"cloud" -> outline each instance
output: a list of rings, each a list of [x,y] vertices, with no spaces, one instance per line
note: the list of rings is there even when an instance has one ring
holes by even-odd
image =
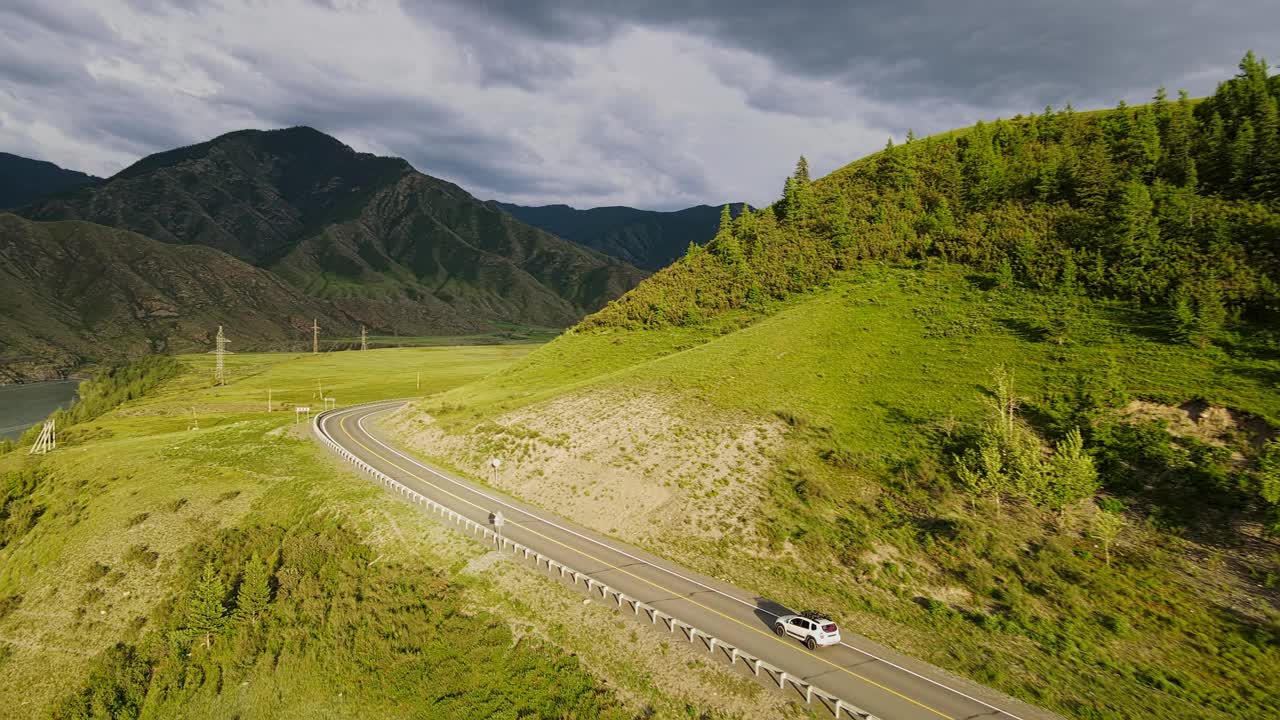
[[[360,150],[403,156],[421,170],[457,183],[475,195],[525,203],[616,204],[668,208],[741,199],[761,206],[777,198],[782,178],[802,152],[819,175],[881,147],[888,135],[922,134],[1070,101],[1080,108],[1144,100],[1160,83],[1202,94],[1226,77],[1247,46],[1264,51],[1280,11],[1255,0],[1224,6],[1199,1],[1078,3],[999,0],[976,5],[912,0],[787,4],[693,0],[645,3],[516,1],[241,0],[205,1],[108,0],[53,3],[13,0],[0,9],[0,148],[101,175],[112,174],[141,155],[203,140],[235,129],[305,124],[323,130]]]

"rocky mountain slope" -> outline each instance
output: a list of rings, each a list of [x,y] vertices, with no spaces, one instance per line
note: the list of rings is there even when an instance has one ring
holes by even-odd
[[[0,151],[0,208],[14,208],[31,202],[44,196],[99,182],[101,178],[76,171],[64,169],[52,163],[28,158]]]
[[[645,210],[621,206],[603,207],[581,210],[566,205],[524,206],[494,201],[495,205],[521,221],[647,270],[659,270],[684,255],[691,243],[702,245],[711,240],[718,230],[721,207],[701,205],[670,212]],[[732,217],[737,217],[746,204],[734,202],[730,205]]]
[[[275,274],[310,296],[330,301],[336,310],[378,330],[405,333],[450,333],[486,330],[494,321],[543,326],[567,326],[636,284],[645,274],[625,263],[591,251],[523,223],[478,200],[456,185],[419,173],[403,160],[358,153],[331,137],[308,127],[272,131],[240,130],[203,143],[149,156],[99,185],[39,201],[18,211],[35,220],[82,220],[127,229],[167,243],[208,245]]]
[[[351,334],[358,331],[358,323],[334,310],[330,303],[308,296],[271,273],[208,247],[167,245],[131,232],[80,221],[33,222],[12,214],[0,213],[0,333],[0,383],[55,377],[82,364],[139,356],[151,352],[197,352],[209,349],[218,324],[229,326],[234,349],[306,347],[313,318],[329,332]]]

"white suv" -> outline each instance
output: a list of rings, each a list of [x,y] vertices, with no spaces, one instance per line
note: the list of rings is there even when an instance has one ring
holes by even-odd
[[[774,626],[775,633],[780,636],[790,635],[802,641],[810,650],[814,650],[817,646],[826,646],[840,643],[841,639],[837,625],[832,621],[821,616],[814,614],[812,615],[786,615],[778,617]]]

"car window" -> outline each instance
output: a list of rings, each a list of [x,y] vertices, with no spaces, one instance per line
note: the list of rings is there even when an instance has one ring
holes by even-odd
[[[801,628],[808,630],[812,630],[813,626],[811,622],[805,619],[802,619],[798,621]]]

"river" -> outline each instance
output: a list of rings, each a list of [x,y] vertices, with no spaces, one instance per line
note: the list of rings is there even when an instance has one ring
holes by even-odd
[[[80,380],[66,380],[12,385],[0,385],[0,439],[16,439],[29,427],[42,421],[55,409],[69,406],[76,396]]]

